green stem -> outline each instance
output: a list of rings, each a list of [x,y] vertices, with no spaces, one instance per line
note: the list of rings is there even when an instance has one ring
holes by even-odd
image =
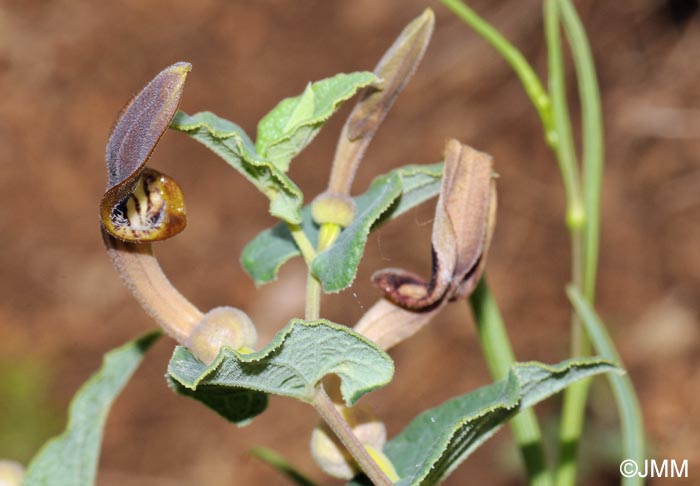
[[[497,304],[487,285],[485,278],[482,278],[470,299],[470,304],[475,318],[481,345],[487,365],[494,379],[498,380],[506,377],[510,369],[515,362],[515,358],[501,314]],[[516,441],[520,448],[531,485],[548,486],[553,484],[551,476],[547,466],[546,456],[536,415],[532,409],[525,409],[511,420],[510,426]]]
[[[595,293],[599,240],[600,212],[600,199],[604,161],[603,130],[603,118],[599,91],[593,58],[584,28],[578,15],[570,0],[560,0],[560,10],[563,25],[571,50],[577,75],[579,94],[582,110],[582,164],[584,195],[584,202],[586,217],[584,254],[583,283],[582,290],[589,302],[593,303]]]
[[[557,0],[545,0],[544,12],[545,35],[548,48],[549,85],[554,123],[557,136],[557,143],[554,148],[562,177],[567,200],[567,210],[566,221],[571,233],[581,231],[585,222],[585,213],[582,201],[577,158],[573,138],[567,101],[564,64],[560,40],[560,26]]]
[[[564,65],[561,42],[558,0],[545,0],[544,7],[545,34],[548,48],[549,84],[555,123],[559,139],[555,151],[560,167],[567,198],[567,226],[570,232],[572,255],[572,278],[576,285],[582,285],[583,267],[583,227],[585,223],[584,210],[580,192],[580,183],[578,179],[578,168],[567,103]],[[586,402],[590,380],[583,380],[573,384],[564,391],[561,421],[559,433],[559,454],[555,477],[557,486],[573,486],[576,481],[578,448],[583,427]],[[572,355],[579,356],[587,354],[588,342],[575,315],[572,318]],[[578,217],[572,212],[574,204],[582,217]]]
[[[477,14],[459,0],[441,0],[445,5],[493,46],[506,60],[516,72],[542,121],[547,141],[556,154],[567,198],[566,222],[571,234],[572,258],[572,280],[582,291],[589,304],[594,301],[599,247],[600,198],[604,160],[602,112],[593,59],[583,26],[570,0],[545,0],[544,14],[549,66],[549,95],[545,92],[539,79],[520,52]],[[560,462],[555,484],[565,486],[574,484],[576,473],[576,451],[582,428],[589,381],[575,383],[565,391],[560,437],[561,445]],[[582,107],[582,157],[583,187],[579,180],[580,176],[567,105],[564,66],[561,45],[560,16],[570,45],[577,74],[579,95]],[[572,316],[572,354],[576,356],[590,354],[590,343],[577,318]]]
[[[644,463],[645,457],[644,430],[643,419],[640,405],[633,385],[628,374],[621,375],[607,374],[616,401],[621,422],[623,442],[623,458],[631,460],[640,465]],[[587,299],[577,287],[569,286],[566,291],[575,310],[580,317],[594,344],[597,352],[604,357],[620,365],[622,362],[612,339],[603,323],[597,315]],[[623,478],[622,484],[626,486],[637,486],[643,484],[643,478],[636,475],[630,478]]]
[[[553,122],[550,99],[539,78],[520,51],[493,27],[469,7],[460,0],[441,0],[441,2],[457,16],[474,30],[494,48],[495,48],[512,68],[521,81],[527,94],[539,115],[545,131],[545,138],[552,147],[556,144],[556,131]]]
[[[392,486],[392,482],[370,455],[354,433],[351,427],[338,411],[320,383],[316,389],[316,393],[312,403],[320,415],[333,431],[359,466],[376,486]],[[308,269],[306,294],[305,315],[305,320],[316,320],[320,318],[320,304],[322,287],[320,281],[314,276],[311,267],[314,259],[307,260]],[[340,233],[340,228],[335,225],[328,225],[324,224],[319,239],[318,252],[323,251],[333,245]],[[303,239],[308,243],[306,235],[302,232]],[[311,248],[315,258],[316,251]]]
[[[316,252],[313,247],[313,246],[304,232],[300,225],[287,223],[287,226],[305,261],[307,266],[311,266],[316,256]]]
[[[322,418],[330,427],[362,470],[370,479],[375,486],[392,486],[392,482],[353,432],[352,428],[338,411],[321,384],[319,383],[312,403]],[[316,254],[302,230],[298,228],[301,235],[299,238],[304,246],[308,243],[314,257],[307,261],[308,269],[306,295],[305,320],[317,320],[320,316],[321,283],[313,274],[311,267]],[[340,228],[335,225],[324,224],[319,239],[318,252],[323,251],[333,245],[340,233]],[[289,230],[294,234],[293,227]],[[295,241],[299,244],[296,236]]]
[[[581,232],[576,227],[571,233],[575,243],[573,280],[576,286],[582,289],[589,304],[594,303],[599,243],[600,209],[600,198],[603,168],[603,127],[600,97],[593,59],[585,31],[576,11],[569,0],[548,0],[553,4],[552,9],[558,9],[571,50],[577,75],[579,96],[582,109],[583,199],[585,222]],[[566,486],[575,484],[577,451],[584,424],[585,406],[590,382],[586,380],[573,385],[565,391],[560,432],[560,454],[557,470],[557,483]],[[591,353],[587,335],[579,322],[574,322],[572,337],[572,355],[577,356]]]
[[[305,320],[318,320],[320,316],[321,285],[318,279],[313,274],[310,268],[309,269],[307,275],[305,312]]]
[[[318,385],[313,401],[313,404],[319,414],[328,425],[351,454],[362,470],[372,482],[376,486],[390,486],[393,484],[380,467],[371,457],[365,448],[355,435],[349,425],[338,411],[333,403],[321,385]]]
[[[308,268],[306,289],[305,310],[305,320],[317,320],[320,316],[320,300],[321,288],[320,283],[316,277],[312,273],[311,267],[316,256],[316,251],[301,227],[298,225],[287,223],[288,228],[303,257]]]

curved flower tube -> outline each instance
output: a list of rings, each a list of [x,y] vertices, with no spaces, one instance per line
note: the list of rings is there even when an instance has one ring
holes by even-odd
[[[475,288],[483,272],[492,234],[495,226],[496,206],[496,191],[491,157],[455,140],[449,140],[446,145],[444,173],[433,225],[432,240],[433,271],[429,280],[402,269],[387,269],[376,272],[372,277],[373,282],[384,291],[386,297],[371,307],[354,328],[386,349],[409,337],[427,324],[430,320],[447,302],[468,296]]]
[[[232,307],[218,307],[204,314],[185,298],[169,281],[152,253],[151,242],[170,238],[183,230],[186,224],[184,197],[177,183],[166,175],[145,166],[147,162],[178,109],[187,73],[192,69],[189,63],[179,62],[163,70],[129,101],[120,114],[111,132],[106,151],[106,160],[109,178],[108,186],[100,205],[102,233],[107,251],[122,279],[145,311],[172,337],[179,343],[186,346],[203,361],[212,362],[222,345],[227,345],[237,349],[247,349],[255,345],[257,336],[254,325],[245,313]]]
[[[434,29],[435,20],[434,13],[429,8],[406,26],[375,67],[374,72],[380,80],[379,84],[366,89],[349,116],[340,134],[333,162],[327,190],[316,198],[312,204],[314,221],[322,225],[335,225],[339,227],[334,230],[325,229],[336,236],[340,227],[347,227],[354,220],[355,205],[349,194],[356,172],[367,148],[396,99],[415,72],[425,53]]]

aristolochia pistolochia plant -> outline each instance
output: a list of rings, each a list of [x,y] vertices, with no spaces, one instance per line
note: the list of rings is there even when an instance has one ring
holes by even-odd
[[[148,315],[178,344],[168,365],[167,382],[174,391],[199,401],[227,420],[242,425],[264,412],[270,393],[293,398],[314,406],[321,420],[311,433],[310,452],[325,473],[360,484],[368,479],[375,485],[429,485],[439,483],[511,417],[583,378],[617,369],[613,364],[596,358],[577,359],[550,366],[538,363],[510,363],[499,381],[448,401],[417,416],[401,433],[389,440],[382,419],[358,400],[369,392],[389,384],[395,369],[386,351],[414,335],[451,302],[464,301],[475,291],[484,271],[496,218],[496,189],[493,158],[453,139],[447,141],[440,164],[403,166],[376,178],[364,193],[353,196],[352,183],[359,164],[376,131],[425,54],[434,26],[434,14],[428,9],[405,28],[372,71],[340,74],[307,85],[301,95],[283,100],[259,122],[254,143],[238,125],[207,111],[191,115],[177,111],[191,65],[181,61],[157,74],[123,109],[110,135],[106,153],[108,185],[100,205],[102,237],[116,270]],[[183,191],[171,178],[147,166],[151,154],[169,127],[205,145],[253,184],[269,201],[269,211],[280,223],[256,236],[243,250],[241,264],[258,286],[276,279],[280,266],[293,257],[302,256],[308,267],[305,315],[292,320],[266,345],[258,346],[255,324],[241,309],[226,305],[202,313],[169,282],[152,251],[152,243],[175,236],[186,227]],[[49,442],[32,462],[25,477],[25,485],[94,484],[102,430],[109,407],[159,333],[151,333],[109,353],[101,370],[75,395],[66,432]],[[339,292],[351,286],[371,230],[437,195],[432,235],[432,273],[428,278],[400,269],[378,270],[371,279],[385,295],[352,327],[321,319],[320,294]],[[341,133],[326,190],[305,207],[303,193],[288,175],[291,162],[312,140],[342,103],[361,93]],[[300,484],[312,484],[274,452],[260,448],[255,453]]]

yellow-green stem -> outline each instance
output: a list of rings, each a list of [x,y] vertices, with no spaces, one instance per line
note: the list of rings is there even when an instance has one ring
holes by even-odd
[[[515,362],[515,358],[501,314],[497,304],[487,285],[485,278],[482,278],[474,292],[470,297],[470,303],[476,323],[482,350],[488,367],[494,379],[498,380],[506,377],[510,369]],[[546,455],[537,418],[533,409],[525,409],[511,420],[510,426],[516,441],[520,448],[531,485],[542,486],[550,486],[554,484],[547,464]]]
[[[460,0],[440,0],[443,4],[468,25],[501,54],[518,76],[529,98],[539,114],[545,133],[545,138],[550,146],[556,146],[557,140],[552,114],[550,98],[542,83],[537,75],[520,51],[494,28],[474,11]]]
[[[305,320],[316,320],[320,318],[320,309],[321,285],[317,278],[313,274],[310,268],[309,269],[307,275],[306,293],[305,316]]]
[[[316,252],[313,247],[313,246],[304,232],[300,225],[287,223],[287,226],[308,267],[311,266],[316,256]]]
[[[600,186],[603,162],[602,145],[602,117],[600,113],[600,101],[592,60],[583,28],[573,7],[568,1],[545,0],[545,25],[550,62],[550,82],[557,129],[568,141],[558,146],[557,158],[564,162],[569,159],[576,165],[568,112],[566,110],[566,97],[562,56],[560,44],[560,19],[563,23],[572,51],[576,68],[583,115],[583,170],[584,174],[583,199],[579,192],[571,196],[579,201],[584,215],[579,224],[572,220],[568,220],[572,244],[572,280],[577,287],[586,289],[586,297],[593,303],[597,263]],[[585,420],[585,412],[590,380],[582,380],[565,389],[559,435],[559,454],[555,477],[557,485],[572,486],[576,483],[578,450]],[[572,314],[572,356],[590,355],[590,342],[577,316]],[[576,180],[576,187],[581,188],[580,183]]]
[[[561,174],[567,200],[567,206],[566,223],[571,232],[583,229],[585,222],[585,211],[582,198],[578,164],[571,126],[566,93],[565,72],[561,45],[559,16],[557,0],[545,0],[544,7],[544,20],[546,40],[548,48],[549,86],[552,110],[557,142],[554,149]]]

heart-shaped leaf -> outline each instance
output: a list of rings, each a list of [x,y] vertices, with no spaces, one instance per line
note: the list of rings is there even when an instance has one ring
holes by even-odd
[[[339,376],[341,380],[341,393],[348,406],[354,404],[361,396],[390,382],[394,368],[389,356],[361,335],[346,327],[323,320],[305,321],[294,319],[263,349],[254,353],[244,354],[226,347],[222,349],[216,359],[208,366],[197,359],[186,348],[176,347],[168,368],[169,378],[179,385],[175,391],[187,390],[187,395],[203,402],[229,420],[238,422],[253,416],[245,417],[246,410],[257,411],[247,407],[251,400],[239,400],[241,390],[286,396],[310,403],[313,399],[315,387],[323,377],[331,373]],[[226,393],[231,393],[234,399],[230,401],[225,400]],[[244,408],[236,408],[242,403]]]
[[[40,486],[93,485],[95,481],[104,426],[112,404],[141,362],[145,353],[159,336],[160,332],[154,332],[130,342],[105,354],[102,366],[78,391],[70,404],[68,425],[62,434],[48,441],[30,463],[23,481],[24,486]]]

